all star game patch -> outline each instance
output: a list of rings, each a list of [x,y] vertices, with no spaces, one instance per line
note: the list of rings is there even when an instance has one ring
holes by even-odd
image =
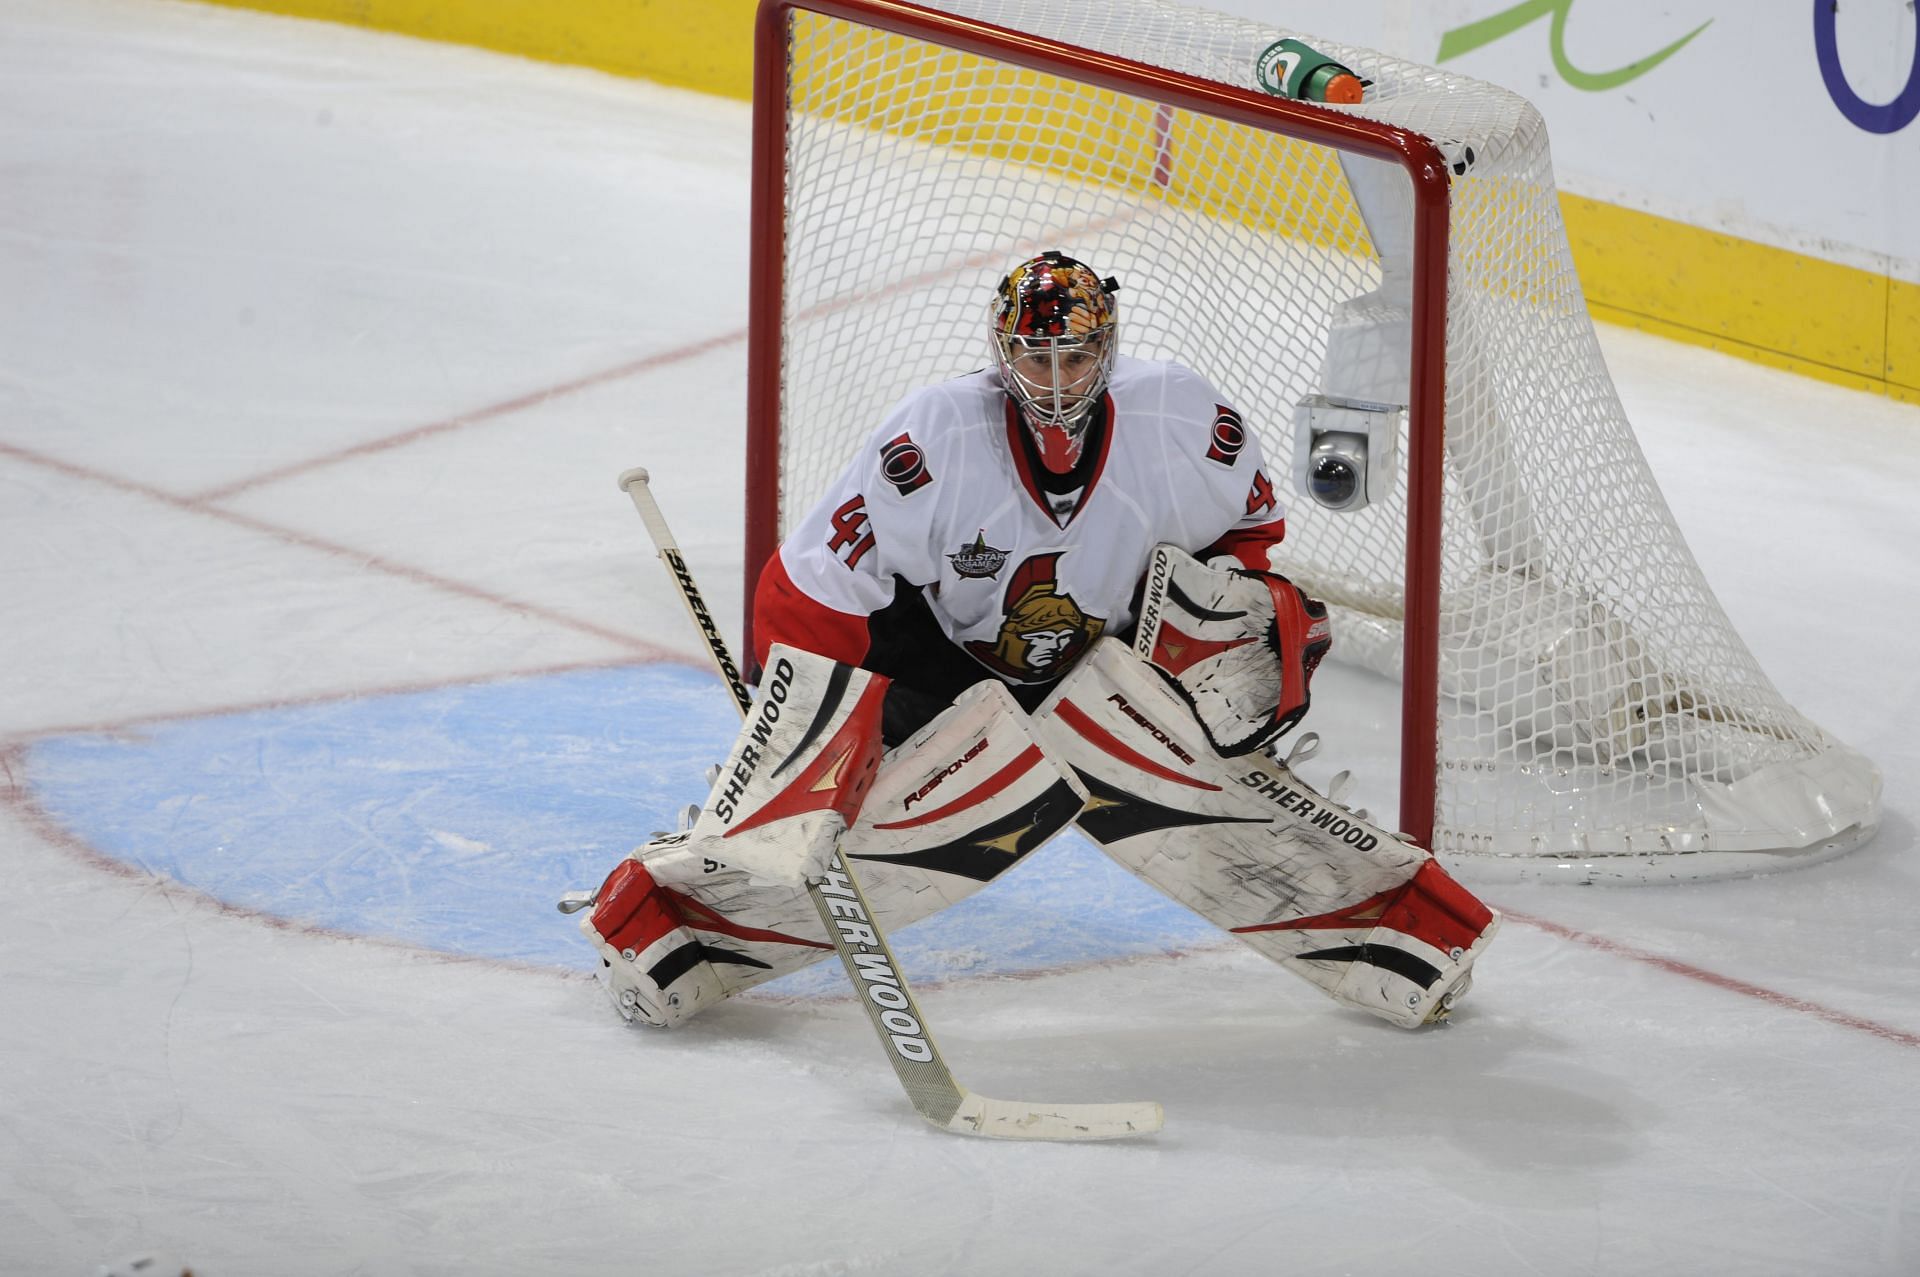
[[[962,578],[985,579],[995,577],[1005,564],[1010,551],[989,546],[984,539],[984,529],[981,529],[974,542],[947,556],[955,571]]]

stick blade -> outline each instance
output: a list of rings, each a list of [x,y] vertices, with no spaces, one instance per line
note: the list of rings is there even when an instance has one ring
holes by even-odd
[[[950,1119],[940,1125],[946,1131],[1003,1139],[1067,1141],[1108,1140],[1155,1134],[1164,1124],[1163,1106],[1156,1102],[1121,1102],[1101,1104],[1038,1104],[988,1098],[968,1092]]]

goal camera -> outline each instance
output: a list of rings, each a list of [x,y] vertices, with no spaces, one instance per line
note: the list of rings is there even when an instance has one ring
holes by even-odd
[[[1353,512],[1389,498],[1396,478],[1402,406],[1316,395],[1300,401],[1295,410],[1294,476],[1296,489],[1324,508],[1340,512]]]

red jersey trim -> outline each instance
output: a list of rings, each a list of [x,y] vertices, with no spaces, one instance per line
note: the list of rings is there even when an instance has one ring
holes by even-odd
[[[1048,519],[1058,522],[1034,472],[1020,433],[1023,428],[1018,408],[1010,397],[1005,402],[1005,420],[1007,443],[1020,481],[1030,498]],[[1101,405],[1104,421],[1098,452],[1093,469],[1067,521],[1071,522],[1085,506],[1099,483],[1109,456],[1116,427],[1116,412],[1110,394],[1103,393]]]
[[[1197,555],[1202,561],[1221,554],[1231,555],[1248,569],[1269,573],[1274,570],[1267,557],[1267,549],[1283,540],[1285,535],[1285,518],[1264,524],[1230,530]]]
[[[779,642],[858,667],[869,652],[871,642],[867,616],[841,612],[817,601],[803,591],[791,577],[779,552],[767,563],[756,586],[754,621],[755,662],[764,668],[772,642]]]

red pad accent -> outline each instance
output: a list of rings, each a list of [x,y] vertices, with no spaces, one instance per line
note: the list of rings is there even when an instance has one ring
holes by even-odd
[[[1328,913],[1305,918],[1236,928],[1235,933],[1298,929],[1333,929],[1385,927],[1414,938],[1440,950],[1469,949],[1492,922],[1492,912],[1445,872],[1436,861],[1428,860],[1406,884]]]
[[[753,814],[726,832],[727,838],[777,820],[817,810],[836,810],[850,826],[857,818],[876,773],[883,750],[880,733],[881,711],[889,679],[873,674],[850,715],[818,755],[790,784]]]
[[[1226,641],[1206,640],[1189,635],[1163,621],[1155,641],[1153,663],[1172,675],[1178,675],[1203,660],[1220,653],[1254,641],[1254,636],[1245,636]]]
[[[1058,704],[1058,716],[1085,739],[1103,751],[1140,771],[1198,789],[1219,792],[1222,787],[1181,774],[1144,756],[1109,733],[1069,699]]]
[[[754,605],[754,646],[756,663],[764,668],[771,644],[777,641],[848,664],[859,665],[871,647],[867,616],[838,612],[807,595],[793,580],[778,553],[769,560],[757,583]]]
[[[1246,933],[1281,930],[1296,930],[1370,928],[1380,924],[1390,902],[1407,890],[1410,884],[1402,884],[1355,903],[1324,914],[1290,920],[1232,928],[1233,933]]]
[[[658,889],[662,895],[670,897],[690,928],[712,932],[747,941],[791,944],[821,949],[832,949],[831,943],[810,940],[766,929],[745,927],[682,893],[664,887]]]
[[[640,862],[627,858],[616,865],[600,888],[592,918],[593,927],[607,943],[617,950],[631,949],[638,954],[671,931],[683,925],[683,920],[664,891],[658,888],[650,874]]]
[[[1442,951],[1470,948],[1493,921],[1493,913],[1435,861],[1428,860],[1402,889],[1403,895],[1383,915],[1379,924],[1420,940]]]
[[[980,785],[941,807],[901,821],[876,824],[874,829],[887,830],[910,828],[932,823],[956,812],[985,801],[1003,790],[1029,771],[1040,761],[1043,755],[1037,746],[1030,747]]]

